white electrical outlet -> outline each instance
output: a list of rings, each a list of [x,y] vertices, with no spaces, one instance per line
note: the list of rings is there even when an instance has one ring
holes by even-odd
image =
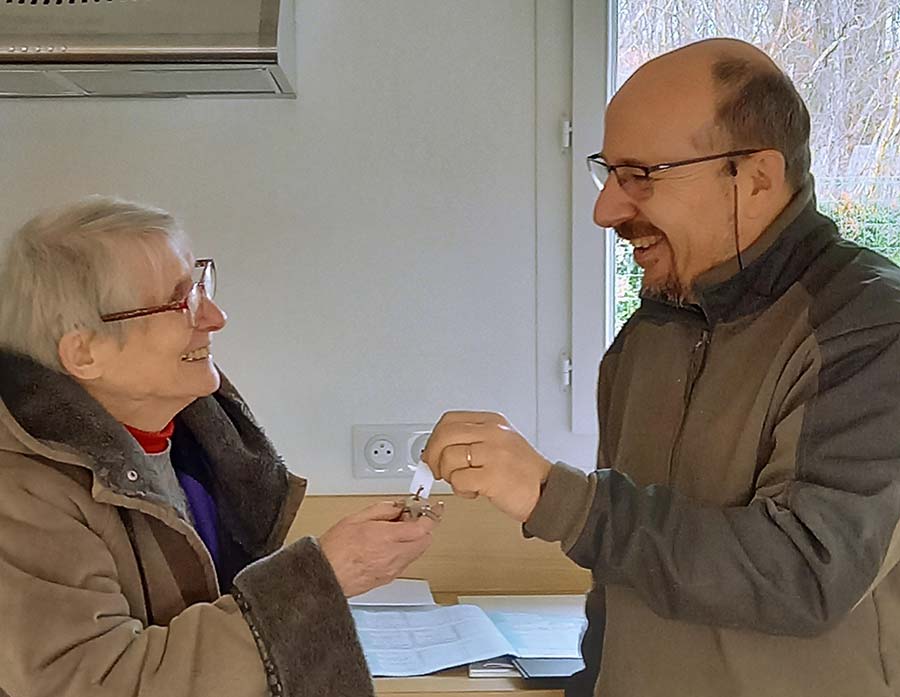
[[[405,479],[411,477],[418,462],[419,455],[424,448],[432,428],[432,424],[402,424],[380,425],[352,425],[352,451],[353,475],[357,478],[386,478]]]
[[[416,464],[420,461],[421,456],[425,449],[429,438],[431,434],[430,430],[429,432],[423,433],[417,436],[411,443],[409,456],[411,461]]]
[[[378,472],[387,471],[398,455],[396,447],[393,442],[389,437],[381,435],[377,435],[368,440],[364,448],[364,457],[369,467]]]

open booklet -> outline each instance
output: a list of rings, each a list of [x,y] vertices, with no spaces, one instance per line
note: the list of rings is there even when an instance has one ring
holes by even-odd
[[[414,676],[503,656],[509,656],[527,659],[550,658],[579,660],[572,672],[580,669],[579,642],[586,622],[583,612],[583,596],[467,596],[460,598],[460,604],[447,606],[421,605],[404,607],[351,604],[351,609],[372,676]]]

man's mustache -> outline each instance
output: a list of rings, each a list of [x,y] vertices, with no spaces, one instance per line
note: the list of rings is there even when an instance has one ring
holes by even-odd
[[[618,236],[625,240],[637,239],[642,237],[655,236],[666,236],[663,231],[650,223],[641,221],[628,221],[614,227]]]

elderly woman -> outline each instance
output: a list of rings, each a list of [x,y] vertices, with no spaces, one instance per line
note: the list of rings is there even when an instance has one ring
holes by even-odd
[[[387,582],[427,548],[432,520],[399,521],[392,503],[376,505],[340,522],[319,539],[305,538],[281,547],[305,491],[305,481],[289,473],[233,386],[218,371],[211,358],[211,335],[224,327],[227,317],[214,300],[216,273],[212,259],[194,259],[178,224],[166,212],[112,199],[91,198],[30,221],[11,239],[0,275],[0,694],[12,697],[153,696],[168,697],[344,695],[358,697],[373,691],[345,597]]]

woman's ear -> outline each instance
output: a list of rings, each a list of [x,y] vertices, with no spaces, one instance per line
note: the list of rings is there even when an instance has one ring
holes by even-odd
[[[58,346],[58,356],[63,369],[76,379],[86,381],[93,380],[101,376],[103,372],[102,352],[98,350],[100,341],[95,333],[80,329],[73,329],[66,333],[60,340]]]

